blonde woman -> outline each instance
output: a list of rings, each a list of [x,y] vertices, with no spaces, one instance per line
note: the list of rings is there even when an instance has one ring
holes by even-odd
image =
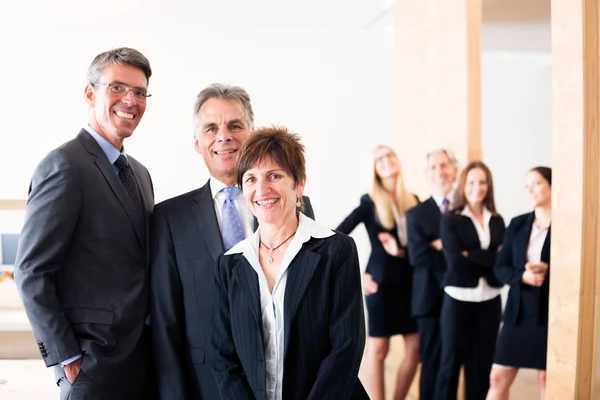
[[[373,150],[374,162],[374,174],[372,191],[361,198],[360,204],[336,229],[341,232],[350,234],[360,223],[364,224],[368,233],[372,249],[363,279],[363,290],[366,296],[369,330],[365,358],[365,385],[372,400],[384,400],[384,361],[388,353],[390,336],[403,334],[405,346],[405,356],[397,372],[397,378],[394,393],[394,399],[405,399],[419,362],[419,343],[416,322],[411,316],[411,302],[412,270],[408,262],[405,211],[417,204],[419,200],[405,188],[399,160],[393,150],[386,146],[378,146]]]

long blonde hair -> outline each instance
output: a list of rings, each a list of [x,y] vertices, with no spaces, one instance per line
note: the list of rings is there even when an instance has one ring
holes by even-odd
[[[375,205],[377,217],[384,228],[388,229],[392,229],[396,223],[394,216],[394,199],[384,187],[380,177],[378,176],[375,165],[376,160],[373,160],[373,183],[371,192],[369,194]],[[399,169],[396,181],[396,191],[395,195],[397,207],[397,212],[401,218],[407,210],[417,205],[417,201],[414,195],[407,190],[403,177],[402,168],[395,151],[390,147],[383,145],[379,145],[373,151],[373,156],[375,156],[376,151],[383,148],[391,151],[398,162]]]

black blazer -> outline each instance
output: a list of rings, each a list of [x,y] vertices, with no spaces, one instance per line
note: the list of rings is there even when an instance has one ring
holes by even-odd
[[[516,217],[512,219],[507,230],[501,252],[499,254],[494,269],[495,274],[500,281],[511,286],[509,292],[504,315],[504,322],[513,326],[518,324],[521,307],[525,292],[529,292],[526,299],[536,301],[538,310],[538,324],[546,327],[548,319],[549,271],[541,287],[533,287],[520,281],[527,261],[527,251],[535,213],[528,213]],[[550,264],[550,246],[551,232],[550,227],[541,251],[541,261]]]
[[[499,247],[502,243],[505,231],[505,225],[501,215],[492,215],[489,224],[491,240],[487,250],[483,250],[474,224],[471,218],[455,213],[443,215],[441,219],[441,236],[443,244],[443,251],[448,267],[444,280],[444,286],[452,286],[468,288],[478,287],[479,278],[484,277],[491,287],[503,287],[502,283],[495,277],[493,269]],[[469,253],[467,258],[460,253],[465,249]]]
[[[209,181],[201,188],[165,201],[156,206],[152,222],[152,238],[150,272],[152,311],[153,353],[155,362],[156,376],[160,399],[176,400],[199,399],[219,399],[218,390],[210,367],[206,361],[206,355],[210,346],[213,280],[218,257],[224,250]],[[312,217],[312,207],[309,199],[304,197],[306,215]]]
[[[359,266],[356,248],[353,240],[344,234],[338,233],[322,240],[313,238],[304,245],[289,266],[284,304],[284,365],[282,394],[284,399],[369,399],[357,376],[365,342],[365,331]],[[213,369],[223,399],[249,399],[266,400],[266,373],[264,357],[262,318],[258,276],[243,254],[221,255],[215,277],[212,344],[215,351]]]
[[[440,238],[440,226],[441,212],[434,199],[431,198],[407,211],[406,215],[408,240],[408,252],[410,264],[414,267],[413,276],[412,299],[411,307],[413,316],[423,316],[435,311],[440,304],[442,295],[441,284],[446,268],[446,264],[443,254],[430,246],[430,242]]]
[[[46,367],[53,366],[83,352],[81,368],[98,387],[118,386],[124,396],[143,391],[148,352],[142,339],[145,315],[148,309],[147,258],[147,236],[134,221],[136,214],[126,190],[104,152],[95,140],[86,130],[82,129],[77,137],[49,153],[37,167],[31,181],[24,225],[20,238],[15,270],[15,279]],[[154,197],[150,176],[146,168],[129,155],[129,163],[138,183],[148,227],[154,203]],[[103,398],[103,392],[99,391],[98,396]]]
[[[385,232],[391,234],[396,240],[400,248],[406,250],[400,243],[396,225],[390,229],[383,228],[377,217],[375,205],[369,195],[362,195],[360,205],[348,215],[336,229],[341,232],[347,234],[351,233],[360,223],[364,223],[366,229],[368,234],[371,246],[371,253],[366,268],[366,272],[372,275],[373,279],[379,283],[392,283],[396,284],[408,280],[412,280],[412,272],[407,258],[393,257],[386,252],[378,237],[378,233]]]

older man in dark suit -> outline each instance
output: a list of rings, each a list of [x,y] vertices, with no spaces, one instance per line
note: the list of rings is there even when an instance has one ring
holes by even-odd
[[[212,330],[211,320],[214,272],[218,256],[241,239],[250,235],[256,230],[256,223],[236,185],[236,162],[240,146],[253,129],[254,117],[248,93],[240,87],[214,84],[200,91],[195,104],[194,113],[196,125],[195,136],[195,149],[202,156],[211,176],[208,182],[201,188],[160,203],[155,208],[152,227],[151,267],[153,346],[160,398],[165,400],[190,399],[217,399],[221,397],[207,361]],[[310,203],[305,196],[305,214],[314,217]],[[237,228],[234,235],[228,226],[233,220]]]
[[[138,399],[143,397],[149,346],[144,327],[148,308],[147,259],[147,236],[154,199],[150,176],[145,167],[124,152],[123,141],[133,134],[145,111],[151,70],[148,60],[139,51],[129,48],[120,48],[99,54],[89,67],[85,96],[90,112],[89,124],[82,129],[77,137],[49,153],[38,166],[31,181],[25,220],[16,261],[15,278],[40,351],[47,366],[54,366],[62,399]]]
[[[419,398],[425,400],[435,400],[435,387],[437,375],[439,368],[441,350],[439,321],[442,301],[442,282],[446,267],[445,259],[442,253],[442,243],[440,237],[440,228],[441,214],[451,209],[453,185],[457,174],[456,160],[449,151],[443,149],[430,152],[426,158],[427,173],[432,185],[433,193],[429,199],[406,212],[408,246],[410,262],[414,269],[413,276],[412,315],[417,318],[421,364],[420,383],[420,393]]]

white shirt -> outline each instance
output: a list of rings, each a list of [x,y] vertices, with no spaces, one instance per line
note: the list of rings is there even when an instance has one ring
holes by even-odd
[[[298,228],[283,256],[278,277],[271,293],[269,289],[266,277],[260,265],[259,258],[260,235],[258,230],[246,239],[240,242],[224,254],[226,255],[242,253],[258,275],[263,331],[263,342],[265,354],[266,378],[266,394],[268,400],[282,400],[282,392],[284,357],[284,300],[287,281],[287,271],[291,262],[300,251],[303,244],[309,241],[311,237],[318,238],[324,238],[334,235],[333,231],[318,224],[300,212]]]
[[[533,263],[539,263],[541,260],[541,254],[542,250],[548,231],[548,227],[544,228],[538,228],[533,224],[528,245],[527,252],[527,261]]]
[[[481,277],[478,282],[478,286],[474,288],[467,288],[451,286],[444,287],[445,292],[451,297],[459,301],[472,302],[482,302],[493,299],[501,293],[501,288],[495,288],[490,286],[487,282],[485,278]],[[489,227],[489,223],[492,216],[491,212],[485,207],[483,209],[483,226],[475,219],[469,207],[465,206],[461,214],[470,218],[475,226],[479,239],[481,245],[481,249],[486,250],[490,247],[491,236]]]
[[[214,177],[210,177],[210,187],[219,227],[221,230],[223,206],[226,198],[226,194],[220,191],[228,186]],[[254,216],[250,211],[241,191],[234,200],[234,202],[239,213],[244,227],[245,238],[250,237],[254,232]]]

